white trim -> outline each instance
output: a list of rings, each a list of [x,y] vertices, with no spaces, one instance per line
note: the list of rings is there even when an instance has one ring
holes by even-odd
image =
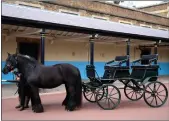
[[[152,28],[152,26],[151,25],[141,24],[140,25],[141,27]]]
[[[119,19],[119,23],[126,24],[133,25],[133,23],[128,21],[120,20]]]
[[[78,12],[72,11],[63,9],[59,9],[59,12],[62,13],[73,15],[75,15],[79,16],[81,14]]]
[[[94,15],[92,15],[92,19],[93,18],[101,20],[109,20],[109,18],[100,16]]]
[[[7,82],[7,80],[0,80],[3,82]]]

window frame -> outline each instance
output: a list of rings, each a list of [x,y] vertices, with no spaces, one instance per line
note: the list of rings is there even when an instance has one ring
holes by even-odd
[[[80,16],[80,13],[78,12],[67,10],[63,9],[59,9],[59,12],[62,13],[72,15]]]

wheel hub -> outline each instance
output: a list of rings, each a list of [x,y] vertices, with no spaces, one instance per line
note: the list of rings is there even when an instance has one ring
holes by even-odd
[[[157,91],[153,91],[151,95],[152,96],[154,97],[158,95]]]

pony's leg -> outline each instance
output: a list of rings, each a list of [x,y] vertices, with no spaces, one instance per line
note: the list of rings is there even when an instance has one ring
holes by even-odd
[[[69,86],[68,89],[68,94],[69,92],[68,99],[68,105],[67,103],[66,108],[68,111],[72,111],[75,110],[76,106],[76,104],[75,97],[76,99],[75,94],[75,90],[74,86]]]
[[[29,108],[29,102],[32,96],[31,93],[32,95],[30,88],[28,84],[26,86],[27,94],[26,92],[26,97],[25,108]],[[32,101],[32,100],[31,99],[31,101]]]
[[[66,106],[68,102],[69,93],[68,88],[68,87],[65,83],[66,92],[66,96],[63,102],[62,103],[62,107],[63,105]]]
[[[29,104],[30,96],[26,96],[26,98],[24,108],[29,108]]]
[[[28,104],[30,100],[31,102],[32,111],[34,111],[35,105],[33,94],[30,87],[26,90],[28,90],[28,99],[29,97],[28,102]],[[28,86],[29,86],[29,85],[28,84]]]
[[[31,100],[32,111],[34,111],[35,105],[34,99],[32,93],[31,94],[30,98]]]
[[[44,111],[43,107],[41,103],[41,100],[39,95],[39,91],[38,87],[36,87],[31,83],[29,83],[29,84],[31,88],[32,93],[33,95],[32,94],[33,98],[32,96],[34,104],[33,109],[34,112],[39,113],[43,112]]]

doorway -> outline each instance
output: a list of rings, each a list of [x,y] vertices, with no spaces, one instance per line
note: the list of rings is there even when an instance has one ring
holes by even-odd
[[[151,48],[144,48],[142,49],[141,50],[141,56],[144,55],[150,55],[151,53]]]
[[[31,42],[18,42],[18,50],[20,54],[28,55],[36,59],[37,60],[39,60],[39,47],[40,47],[39,43]]]
[[[142,47],[140,56],[145,55],[150,55],[151,53],[151,48],[143,48]],[[143,60],[142,59],[141,64],[149,64],[149,60]]]

